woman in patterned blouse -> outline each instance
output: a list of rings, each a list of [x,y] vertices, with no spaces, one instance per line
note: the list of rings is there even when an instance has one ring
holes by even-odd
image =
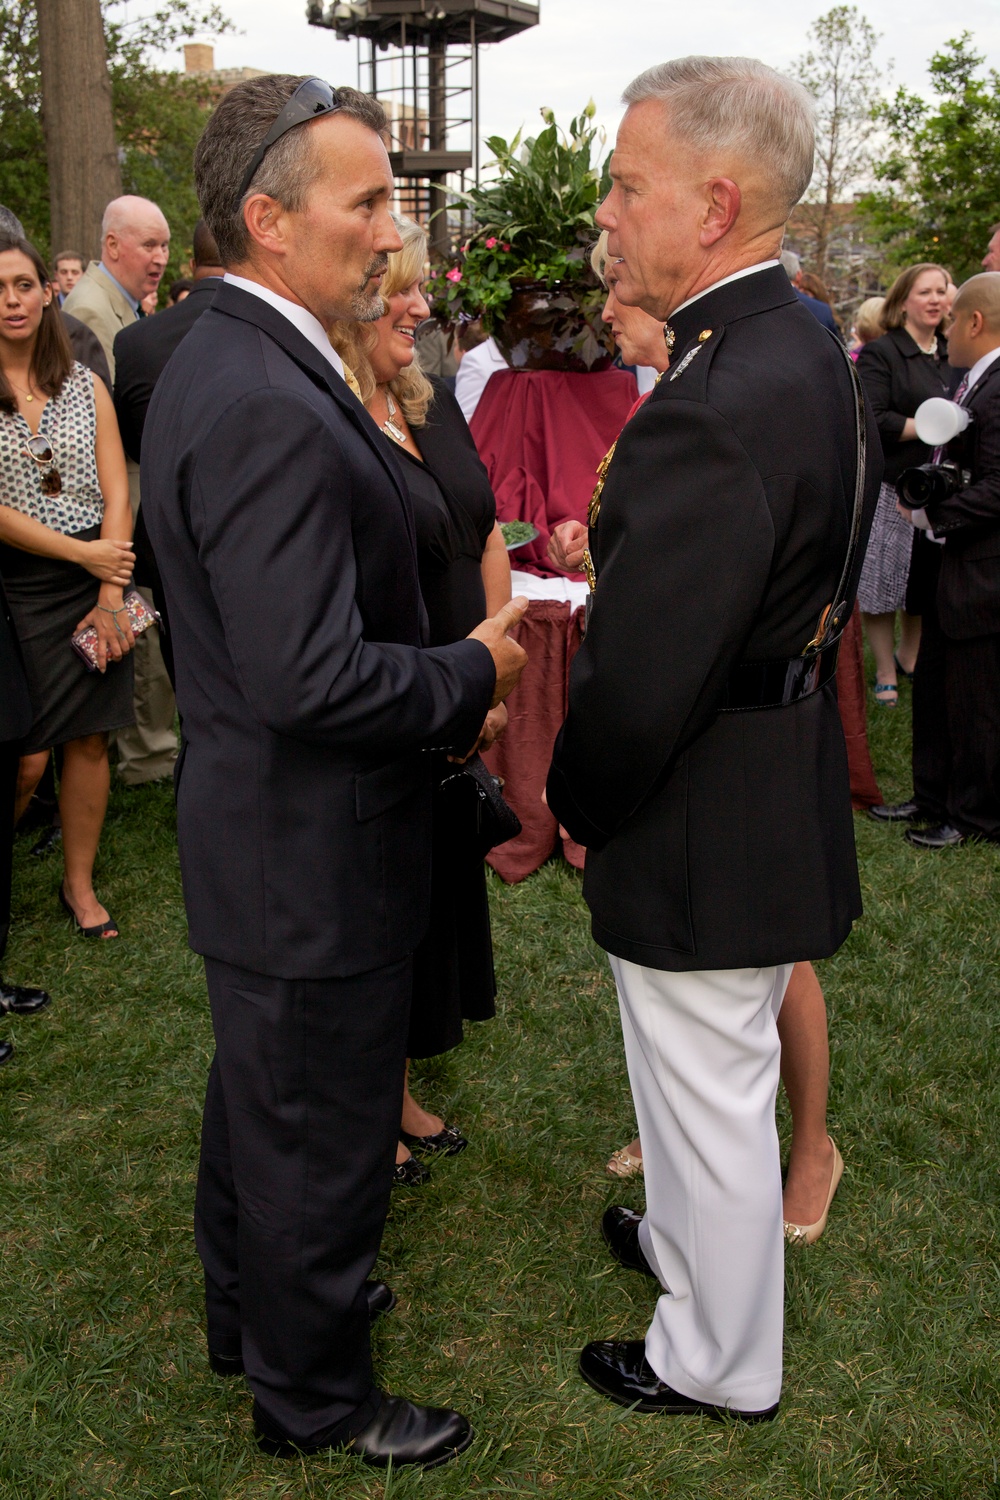
[[[53,746],[63,747],[60,798],[65,870],[59,898],[80,931],[95,937],[117,937],[119,929],[93,891],[93,867],[109,794],[108,732],[132,722],[132,634],[122,600],[134,559],[130,544],[132,521],[124,456],[111,399],[101,380],[74,361],[41,257],[27,241],[0,236],[0,571],[23,654],[35,718],[24,745],[18,789],[18,816],[31,797]],[[90,673],[72,648],[70,636],[90,624],[98,630],[98,672]]]

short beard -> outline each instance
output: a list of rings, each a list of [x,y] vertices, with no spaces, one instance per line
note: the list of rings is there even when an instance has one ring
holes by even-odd
[[[388,266],[387,256],[383,255],[373,259],[365,269],[363,280],[351,297],[351,310],[353,318],[358,322],[367,323],[375,321],[382,317],[388,308],[379,290],[371,291],[367,288],[372,277],[386,271]]]

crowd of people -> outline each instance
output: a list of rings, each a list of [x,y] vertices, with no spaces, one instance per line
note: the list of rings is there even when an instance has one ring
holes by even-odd
[[[369,1326],[395,1299],[373,1275],[391,1190],[427,1181],[429,1159],[466,1148],[465,1122],[450,1123],[410,1093],[408,1060],[444,1054],[495,1011],[496,986],[484,865],[484,811],[500,794],[479,757],[505,732],[506,702],[526,664],[496,502],[466,421],[498,355],[478,333],[464,348],[465,392],[419,365],[428,241],[419,225],[389,213],[393,187],[377,101],[315,79],[266,74],[237,85],[217,105],[194,157],[200,205],[191,267],[156,313],[171,235],[158,205],[129,195],[107,205],[98,260],[63,250],[47,268],[10,209],[0,212],[0,960],[8,936],[12,831],[46,775],[57,777],[62,909],[83,938],[113,942],[122,931],[93,886],[112,767],[128,787],[173,777],[190,943],[204,958],[217,1049],[208,1078],[195,1212],[212,1370],[249,1381],[260,1448],[278,1456],[344,1446],[372,1463],[446,1463],[474,1440],[466,1417],[381,1392],[372,1371]],[[645,1176],[646,1214],[609,1207],[600,1226],[612,1256],[660,1285],[646,1336],[588,1344],[580,1373],[604,1397],[647,1412],[770,1421],[781,1400],[782,1248],[822,1236],[844,1162],[827,1130],[828,1020],[813,962],[836,952],[861,910],[845,753],[834,684],[838,644],[857,595],[875,662],[874,702],[895,705],[900,674],[913,680],[913,798],[871,812],[928,851],[1000,835],[1000,225],[979,274],[955,289],[944,266],[917,263],[856,310],[849,353],[825,288],[782,243],[784,227],[812,172],[814,106],[802,87],[752,59],[690,58],[651,69],[630,84],[593,258],[621,359],[649,376],[605,465],[585,522],[565,522],[549,540],[554,568],[587,576],[592,600],[547,788],[551,810],[588,853],[583,891],[617,986],[638,1135],[607,1163],[615,1177]],[[961,413],[953,443],[929,443],[919,409],[936,397]],[[773,1118],[780,1072],[794,1124],[784,1189]],[[0,1008],[30,1014],[50,1004],[45,990],[0,982]],[[740,1260],[714,1252],[738,1233]]]

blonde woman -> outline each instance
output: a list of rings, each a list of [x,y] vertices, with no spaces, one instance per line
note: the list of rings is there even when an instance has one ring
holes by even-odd
[[[868,298],[860,304],[855,314],[851,332],[850,353],[856,361],[861,348],[882,335],[881,313],[886,299],[880,296]]]
[[[416,329],[430,314],[421,291],[428,245],[422,229],[402,218],[395,220],[404,248],[391,254],[381,291],[388,311],[373,325],[343,324],[334,331],[333,342],[356,377],[363,401],[402,469],[412,502],[421,590],[428,613],[430,646],[447,645],[466,636],[480,620],[500,609],[511,597],[510,567],[489,481],[457,402],[442,380],[425,376],[414,361]],[[430,928],[414,957],[414,988],[407,1056],[419,1058],[440,1055],[462,1041],[464,1021],[492,1018],[496,991],[483,860],[468,857],[461,828],[439,787],[458,768],[438,756]],[[458,1130],[417,1103],[406,1082],[395,1181],[414,1185],[427,1179],[427,1167],[413,1155],[455,1155],[468,1143]],[[477,748],[487,748],[506,726],[506,711],[502,705],[489,713]]]

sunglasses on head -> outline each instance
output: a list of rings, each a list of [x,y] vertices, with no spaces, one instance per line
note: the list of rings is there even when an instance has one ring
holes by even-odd
[[[234,212],[238,212],[242,200],[267,152],[284,134],[297,126],[326,114],[336,112],[343,107],[343,102],[338,92],[326,82],[316,77],[311,77],[303,82],[290,97],[276,118],[253,158],[244,176],[234,203]]]
[[[43,493],[48,496],[54,496],[62,493],[62,479],[54,463],[54,453],[49,440],[41,436],[33,436],[22,451],[23,455],[30,458],[39,465],[45,467],[46,471],[40,474],[40,482]]]

